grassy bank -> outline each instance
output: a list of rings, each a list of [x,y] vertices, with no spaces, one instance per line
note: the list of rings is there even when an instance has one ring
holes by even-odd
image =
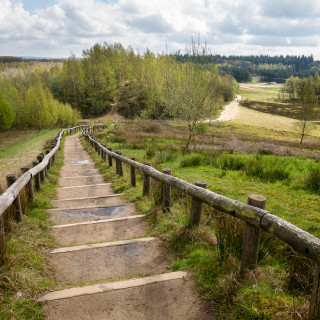
[[[89,148],[107,181],[114,183],[115,192],[124,192],[129,201],[135,202],[141,213],[149,212],[153,233],[161,237],[174,253],[176,258],[171,268],[175,270],[192,270],[204,296],[212,301],[218,319],[307,319],[309,295],[311,291],[313,263],[293,252],[291,248],[268,234],[262,234],[258,268],[242,277],[239,272],[241,252],[243,223],[205,206],[200,227],[192,230],[187,228],[191,199],[173,189],[173,205],[171,214],[163,214],[160,206],[160,185],[152,181],[152,196],[142,199],[142,175],[138,175],[137,189],[130,187],[129,167],[125,166],[125,177],[119,177]],[[302,157],[275,156],[270,151],[262,149],[255,154],[242,154],[231,151],[221,151],[206,150],[184,151],[179,147],[184,141],[182,136],[178,138],[171,132],[171,140],[155,137],[144,137],[142,125],[133,132],[126,133],[133,138],[129,143],[116,132],[102,132],[97,134],[98,139],[116,150],[121,150],[127,158],[135,156],[141,163],[149,159],[158,170],[168,167],[172,169],[174,175],[192,183],[201,180],[208,182],[208,189],[223,195],[243,202],[247,202],[247,196],[252,193],[258,193],[267,197],[267,210],[316,235],[320,232],[318,211],[319,203],[319,160]]]
[[[23,191],[21,195],[24,209],[23,221],[18,224],[14,224],[10,221],[6,224],[7,232],[9,232],[7,239],[8,255],[8,260],[4,266],[0,267],[0,320],[17,319],[43,319],[42,304],[37,301],[38,296],[43,292],[50,289],[55,283],[47,259],[47,255],[48,249],[57,245],[47,231],[50,225],[46,209],[51,208],[50,200],[55,197],[56,189],[56,183],[59,176],[59,170],[63,163],[63,153],[59,151],[55,164],[51,168],[45,181],[41,186],[41,192],[35,192],[35,202],[26,206],[25,196]],[[6,215],[12,214],[9,210]],[[46,133],[52,135],[53,131]]]

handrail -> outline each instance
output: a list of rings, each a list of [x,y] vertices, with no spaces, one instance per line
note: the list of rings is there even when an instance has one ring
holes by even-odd
[[[88,134],[81,130],[84,136],[85,136],[107,154],[139,170],[145,174],[155,179],[171,186],[222,212],[229,214],[262,229],[267,232],[274,235],[289,245],[295,250],[299,252],[303,255],[319,264],[320,262],[320,239],[290,223],[285,220],[274,215],[270,212],[238,201],[218,194],[206,189],[194,185],[176,177],[162,173],[151,167],[125,157],[109,150],[97,140],[93,138]]]
[[[59,148],[61,139],[64,132],[69,130],[82,129],[82,127],[86,127],[86,125],[77,126],[70,128],[66,129],[62,129],[57,137],[57,141],[56,145],[49,153],[45,155],[43,159],[40,163],[23,174],[5,191],[0,195],[0,218],[3,214],[14,201],[16,199],[20,192],[28,183],[32,178],[34,176],[38,174],[48,165],[49,161],[54,155]]]

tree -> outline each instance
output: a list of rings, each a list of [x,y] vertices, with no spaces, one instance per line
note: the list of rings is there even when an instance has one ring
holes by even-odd
[[[218,71],[215,67],[212,71],[201,70],[201,65],[189,62],[182,65],[173,64],[166,76],[166,82],[164,94],[164,98],[166,105],[166,113],[170,116],[179,118],[187,121],[189,135],[186,146],[188,148],[192,139],[194,139],[195,132],[199,124],[200,124],[207,118],[217,112],[218,108],[219,94],[216,89],[219,84],[219,78]]]
[[[0,128],[3,129],[9,129],[11,126],[14,120],[14,113],[12,107],[9,103],[5,98],[2,92],[0,90]]]
[[[313,84],[313,79],[311,76],[307,79],[303,79],[303,87],[299,99],[301,106],[300,118],[297,123],[297,127],[301,136],[300,143],[302,145],[305,135],[313,129],[313,125],[312,121],[317,110],[318,103]]]

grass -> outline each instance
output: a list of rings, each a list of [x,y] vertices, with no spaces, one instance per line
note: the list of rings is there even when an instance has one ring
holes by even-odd
[[[280,88],[278,87],[274,87],[270,86],[266,87],[257,87],[259,86],[251,87],[245,87],[245,85],[240,85],[239,89],[238,94],[243,97],[249,98],[252,100],[273,100],[278,98],[278,92],[280,92]]]
[[[149,213],[149,221],[153,228],[153,234],[162,238],[175,255],[175,260],[172,265],[173,270],[192,270],[203,296],[212,301],[214,310],[218,319],[307,319],[309,297],[311,290],[313,264],[294,252],[285,244],[268,234],[262,233],[259,255],[259,267],[243,277],[239,273],[241,252],[243,223],[238,220],[205,206],[199,228],[191,230],[187,228],[191,199],[178,191],[172,190],[173,204],[171,214],[163,214],[160,206],[160,184],[152,181],[152,194],[146,198],[142,198],[142,176],[137,174],[137,188],[130,187],[129,169],[126,165],[124,177],[119,177],[89,147],[89,150],[107,181],[112,182],[116,192],[125,193],[128,201],[135,202],[141,213]],[[120,150],[128,157],[136,157],[139,162],[144,162],[148,155],[157,170],[167,167],[173,169],[173,175],[193,183],[197,180],[208,181],[208,189],[241,202],[246,202],[249,194],[258,193],[267,197],[267,210],[315,235],[319,234],[319,190],[312,186],[318,186],[319,180],[318,170],[319,164],[317,160],[303,157],[274,156],[271,151],[258,147],[258,154],[242,154],[232,151],[213,151],[209,150],[183,151],[179,148],[179,142],[184,143],[183,138],[171,130],[171,139],[164,139],[163,135],[142,135],[138,130],[134,131],[136,136],[126,127],[127,134],[133,139],[126,143],[126,138],[117,134],[117,138],[111,133],[98,133],[97,137],[115,150]],[[173,156],[163,157],[164,152]]]
[[[297,122],[293,119],[281,116],[263,113],[243,107],[239,107],[239,112],[237,118],[229,122],[236,125],[247,126],[258,131],[262,128],[262,129],[271,130],[277,132],[286,132],[293,133],[297,132],[295,123]],[[320,128],[318,124],[315,130],[311,131],[311,135],[316,137],[320,137]]]
[[[17,319],[44,319],[42,304],[36,301],[41,293],[52,288],[55,284],[47,259],[47,253],[49,248],[56,247],[57,243],[53,239],[47,232],[50,225],[46,209],[51,208],[50,200],[55,196],[57,180],[59,176],[59,170],[63,163],[63,153],[59,152],[55,164],[51,167],[46,180],[41,186],[41,192],[35,192],[35,202],[31,203],[26,207],[25,197],[22,198],[26,212],[23,216],[23,220],[20,224],[7,223],[7,231],[10,231],[7,237],[7,261],[4,266],[0,267],[0,320]],[[6,211],[8,217],[11,211]]]

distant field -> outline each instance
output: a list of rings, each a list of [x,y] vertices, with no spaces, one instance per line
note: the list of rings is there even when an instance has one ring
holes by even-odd
[[[256,84],[240,84],[240,86],[238,94],[243,97],[249,98],[251,100],[273,100],[278,98],[278,94],[281,90],[281,86],[277,85],[264,85],[260,83]]]
[[[46,141],[47,140],[53,137],[58,133],[60,129],[53,129],[49,130],[36,130],[14,131],[0,132],[0,184],[5,185],[6,183],[6,175],[12,173],[20,173],[20,167],[30,164],[42,150]]]

